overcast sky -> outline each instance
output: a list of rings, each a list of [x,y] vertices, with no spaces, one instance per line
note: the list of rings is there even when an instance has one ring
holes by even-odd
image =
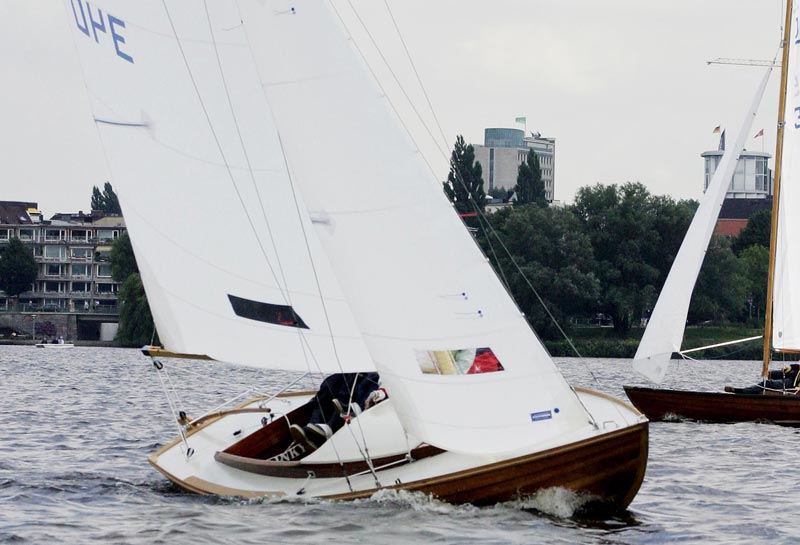
[[[515,127],[514,118],[527,116],[527,129],[556,138],[555,194],[558,200],[571,202],[577,188],[586,184],[641,181],[654,193],[683,198],[700,198],[704,171],[701,152],[716,148],[718,138],[711,130],[722,124],[732,141],[763,72],[762,68],[705,64],[714,58],[772,59],[777,52],[783,16],[781,0],[508,0],[388,0],[450,144],[459,133],[469,142],[482,144],[484,127]],[[62,0],[1,0],[0,5],[0,45],[2,72],[0,91],[0,147],[3,151],[0,200],[37,201],[47,217],[57,212],[88,210],[92,185],[102,186],[109,175],[93,124]],[[748,139],[746,148],[773,152],[779,72],[774,73],[752,135],[764,128],[765,138]],[[356,5],[384,5],[376,0],[353,0]]]

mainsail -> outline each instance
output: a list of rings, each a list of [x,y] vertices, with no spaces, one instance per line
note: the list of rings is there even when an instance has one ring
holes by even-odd
[[[800,179],[800,95],[800,57],[797,50],[797,28],[791,28],[790,36],[794,37],[790,41],[785,110],[785,120],[782,153],[782,171],[778,210],[778,220],[777,241],[775,257],[775,275],[773,287],[773,315],[772,342],[773,348],[780,350],[800,350],[800,283],[798,283],[798,271],[800,271],[800,245],[796,241],[792,242],[792,237],[797,238],[800,231],[800,189],[797,184]],[[791,20],[793,26],[798,25],[798,7],[794,5]]]
[[[664,379],[672,353],[680,350],[692,293],[723,202],[740,155],[749,134],[771,72],[771,67],[763,77],[750,106],[745,115],[734,145],[727,148],[701,201],[667,277],[634,358],[633,368],[651,381],[659,383]]]
[[[307,211],[289,179],[277,134],[253,62],[247,38],[234,0],[186,2],[95,0],[65,0],[88,90],[90,103],[111,169],[160,338],[169,351],[207,355],[215,359],[261,367],[320,372],[371,370],[374,366],[317,239]]]
[[[324,0],[296,3],[283,0],[239,0],[241,14],[265,92],[284,145],[292,179],[301,188],[310,211],[326,220],[316,225],[318,233],[376,365],[391,394],[394,407],[407,431],[432,444],[450,450],[479,453],[505,452],[551,441],[554,445],[589,424],[589,417],[443,195],[440,182],[432,175],[359,56],[345,28]]]

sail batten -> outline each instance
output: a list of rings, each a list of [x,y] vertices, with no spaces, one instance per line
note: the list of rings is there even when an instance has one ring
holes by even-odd
[[[654,308],[633,361],[633,369],[654,383],[660,383],[665,377],[672,354],[680,351],[692,293],[717,221],[720,210],[762,98],[771,72],[771,67],[764,75],[741,124],[735,143],[725,151],[689,227]]]

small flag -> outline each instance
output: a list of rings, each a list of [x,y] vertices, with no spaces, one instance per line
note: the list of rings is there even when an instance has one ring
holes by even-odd
[[[753,138],[763,137],[764,134],[764,130],[762,128]]]
[[[720,133],[721,129],[721,126],[718,126],[713,129],[712,134],[716,134]]]
[[[515,123],[519,123],[526,124],[526,117],[516,117],[515,119]]]

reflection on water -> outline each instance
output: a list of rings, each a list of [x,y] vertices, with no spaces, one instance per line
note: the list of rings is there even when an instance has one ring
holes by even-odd
[[[0,346],[0,543],[173,543],[299,544],[323,542],[385,544],[405,542],[458,544],[607,543],[790,543],[800,537],[793,507],[799,476],[793,460],[800,437],[796,429],[750,423],[713,425],[680,422],[651,424],[650,461],[643,487],[627,512],[599,520],[570,517],[575,511],[575,498],[563,491],[551,491],[531,498],[490,507],[452,506],[415,493],[383,492],[370,499],[353,502],[248,500],[196,496],[179,491],[148,465],[147,455],[177,434],[161,386],[149,360],[134,350],[77,348],[70,351],[38,351],[33,348]],[[180,362],[173,376],[185,394],[185,410],[192,416],[240,392],[242,385],[256,385],[269,391],[288,378],[246,368],[221,367],[208,362]],[[725,384],[747,384],[759,376],[759,362],[675,363],[670,386],[714,390]],[[570,382],[624,397],[622,383],[639,383],[626,360],[562,360],[558,362]],[[317,385],[317,377],[298,387]]]

